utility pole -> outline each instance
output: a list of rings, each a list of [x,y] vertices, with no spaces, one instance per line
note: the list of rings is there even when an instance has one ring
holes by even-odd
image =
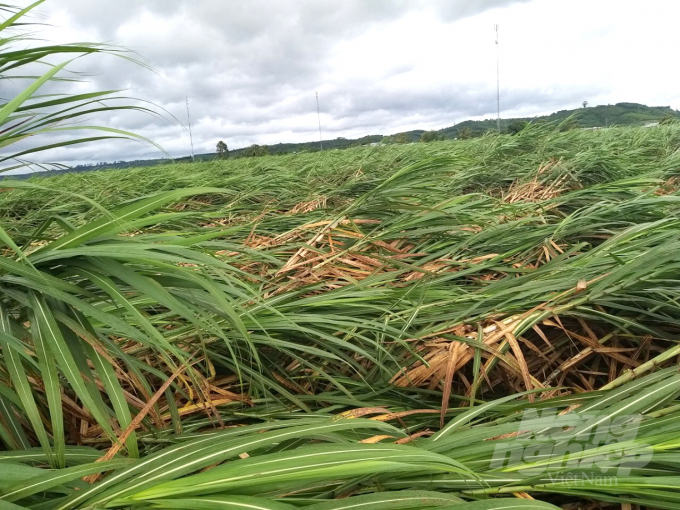
[[[499,133],[501,132],[500,119],[500,90],[499,67],[499,40],[498,36],[499,26],[497,23],[494,27],[496,35],[495,41],[497,53],[497,128]]]
[[[320,150],[323,150],[322,136],[321,131],[321,127],[320,112],[319,103],[318,92],[316,92],[316,96],[317,110],[319,129],[320,145]]]
[[[186,101],[187,115],[189,132],[190,136],[191,146],[191,154],[192,162],[194,162],[194,149],[192,133],[191,126],[189,110],[188,96],[186,96]]]

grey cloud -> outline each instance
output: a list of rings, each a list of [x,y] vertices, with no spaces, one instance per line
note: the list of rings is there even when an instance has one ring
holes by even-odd
[[[325,136],[356,136],[379,133],[388,134],[396,129],[444,127],[471,117],[492,116],[495,106],[495,85],[472,74],[453,84],[435,79],[414,83],[411,75],[419,72],[419,60],[395,59],[391,67],[363,76],[350,76],[353,64],[379,57],[384,47],[359,48],[355,61],[337,63],[334,51],[344,43],[421,13],[434,13],[436,19],[451,23],[497,8],[526,3],[530,0],[332,0],[143,0],[51,0],[41,7],[46,14],[62,13],[68,17],[74,32],[63,34],[66,40],[78,40],[83,33],[137,50],[156,70],[156,74],[118,58],[94,56],[76,61],[72,68],[92,75],[87,90],[121,88],[127,94],[149,100],[168,111],[165,120],[138,114],[120,114],[96,119],[108,126],[136,131],[161,143],[174,157],[188,154],[185,97],[189,97],[196,152],[212,150],[217,140],[224,138],[232,148],[249,144],[308,140],[316,138],[316,107],[314,92],[319,89]],[[561,108],[587,94],[590,99],[605,92],[587,84],[581,89],[544,89],[530,84],[503,92],[503,110],[515,112],[535,112]],[[94,148],[78,147],[53,153],[49,159],[102,161],[160,156],[156,150],[132,143],[102,142]],[[416,46],[421,42],[407,30],[402,37],[407,45]]]
[[[457,20],[467,17],[473,16],[494,8],[502,8],[514,3],[526,3],[531,0],[475,0],[459,1],[437,0],[432,0],[423,5],[434,9],[445,19],[450,21]]]

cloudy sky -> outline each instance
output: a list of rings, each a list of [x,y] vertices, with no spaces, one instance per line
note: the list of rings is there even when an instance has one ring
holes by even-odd
[[[135,131],[160,143],[173,157],[190,153],[185,97],[189,97],[195,152],[214,152],[217,140],[224,140],[230,148],[281,142],[299,142],[319,139],[315,94],[319,92],[323,138],[350,137],[446,127],[466,119],[495,117],[496,71],[495,23],[500,25],[500,68],[502,117],[531,116],[579,106],[585,99],[592,105],[626,101],[680,108],[676,26],[680,13],[680,1],[671,0],[327,0],[49,0],[38,9],[45,24],[39,36],[54,42],[94,41],[114,43],[137,51],[155,69],[154,73],[117,58],[96,56],[79,59],[71,69],[91,74],[87,84],[60,84],[60,90],[124,89],[124,94],[154,102],[168,112],[161,120],[140,113],[98,118],[100,124]],[[158,150],[132,142],[102,142],[95,146],[63,149],[48,156],[50,161],[90,162],[162,157]]]

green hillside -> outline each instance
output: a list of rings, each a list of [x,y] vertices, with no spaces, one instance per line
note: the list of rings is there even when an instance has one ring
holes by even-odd
[[[658,122],[668,118],[680,119],[680,113],[668,106],[655,107],[634,103],[618,103],[614,105],[604,105],[568,110],[561,110],[546,116],[501,119],[501,130],[506,131],[509,125],[515,122],[538,122],[561,123],[572,117],[574,127],[589,128],[596,127],[642,125],[653,122]],[[498,129],[496,119],[488,119],[479,121],[465,121],[438,131],[445,138],[458,138],[464,130],[469,130],[468,135],[477,136],[489,131]]]
[[[509,126],[519,122],[543,122],[560,124],[571,118],[572,127],[590,128],[595,127],[642,125],[653,122],[659,122],[665,119],[680,119],[680,112],[668,106],[653,107],[635,103],[618,103],[614,105],[604,105],[568,110],[561,110],[546,116],[501,119],[501,130],[507,132]],[[323,150],[342,149],[376,143],[411,143],[420,141],[425,130],[411,130],[411,131],[389,135],[369,135],[355,139],[340,138],[323,140]],[[496,118],[483,120],[468,120],[436,131],[438,139],[448,139],[474,137],[497,129]],[[230,150],[229,158],[247,157],[254,147],[273,155],[300,152],[315,152],[321,150],[318,140],[302,143],[283,143],[267,146],[254,146]],[[80,165],[65,172],[84,171],[96,169],[144,167],[173,162],[168,159],[153,159],[149,160],[121,161],[111,163],[100,163],[88,165]],[[202,161],[216,158],[216,153],[195,154],[194,160]],[[175,162],[191,162],[190,156],[174,159]]]

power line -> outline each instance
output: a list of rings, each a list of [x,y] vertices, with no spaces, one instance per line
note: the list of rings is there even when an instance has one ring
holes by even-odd
[[[190,137],[191,147],[191,151],[192,163],[194,160],[194,149],[192,132],[190,118],[189,110],[188,95],[186,98],[187,117],[188,121],[188,125]]]
[[[497,23],[494,27],[496,35],[496,39],[495,41],[497,53],[497,128],[499,133],[501,132],[500,121],[500,90],[499,67],[499,38],[498,36],[499,26]]]
[[[319,101],[318,92],[316,92],[316,96],[317,110],[319,129],[320,145],[320,150],[323,150],[322,136],[321,131],[321,125],[320,114]]]

